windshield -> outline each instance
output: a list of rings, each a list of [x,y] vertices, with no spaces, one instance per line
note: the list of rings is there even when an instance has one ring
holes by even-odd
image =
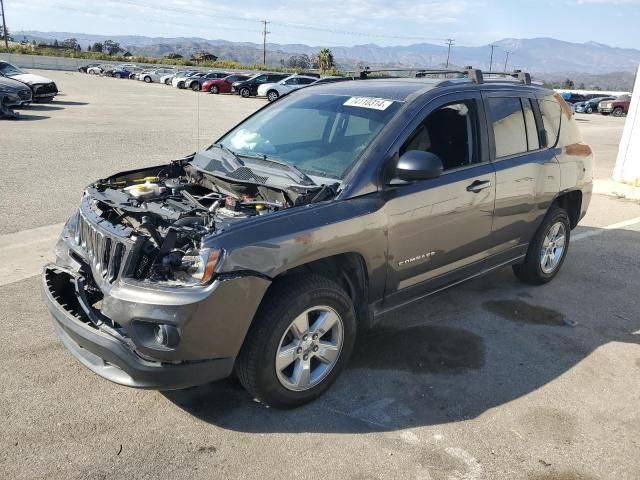
[[[0,73],[1,73],[6,76],[12,76],[22,74],[26,73],[25,72],[18,68],[8,63],[2,62],[0,62]]]
[[[286,97],[251,117],[220,139],[219,143],[241,156],[258,157],[284,162],[299,169],[308,175],[336,179],[342,179],[361,154],[399,109],[402,103],[388,100],[334,95],[300,95],[293,97]]]

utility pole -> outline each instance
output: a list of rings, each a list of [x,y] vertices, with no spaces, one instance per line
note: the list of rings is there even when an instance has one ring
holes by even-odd
[[[264,26],[263,31],[263,63],[266,67],[266,40],[267,34],[272,33],[268,31],[267,30],[267,24],[271,22],[264,20],[260,21],[262,22]]]
[[[2,16],[2,20],[3,32],[5,47],[8,51],[9,46],[8,45],[8,34],[6,26],[6,22],[4,8],[3,0],[0,0],[0,8]]]
[[[448,46],[448,51],[447,55],[446,66],[445,68],[448,68],[449,65],[450,55],[452,45],[454,45],[455,41],[454,39],[446,39],[446,42]]]
[[[509,56],[511,52],[507,50],[506,53],[506,55],[504,67],[504,72],[508,71],[507,70],[507,67]]]
[[[497,46],[492,44],[490,45],[491,51],[490,63],[489,72],[493,71],[492,70],[492,68],[493,60],[494,50],[496,47]]]

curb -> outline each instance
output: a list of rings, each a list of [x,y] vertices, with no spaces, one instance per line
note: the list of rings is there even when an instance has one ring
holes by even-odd
[[[593,185],[593,193],[596,194],[605,195],[632,200],[640,200],[640,187],[635,186],[607,179],[600,179],[598,180],[594,180]]]

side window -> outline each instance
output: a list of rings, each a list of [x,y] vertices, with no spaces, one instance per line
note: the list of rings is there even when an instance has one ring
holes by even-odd
[[[267,82],[268,78],[266,75],[262,75],[258,77],[255,80],[256,83],[263,83]]]
[[[298,82],[300,85],[307,85],[314,82],[315,80],[316,79],[306,78],[300,78],[299,77]]]
[[[416,128],[400,150],[400,154],[410,150],[419,150],[428,151],[435,154],[442,160],[445,171],[480,162],[477,135],[478,127],[476,102],[471,100],[460,102],[455,102],[443,106],[430,113],[420,126]]]
[[[288,85],[294,85],[298,84],[298,79],[296,78],[291,78],[293,79],[286,80],[285,84]]]
[[[528,150],[531,151],[536,150],[540,148],[539,142],[538,131],[530,99],[526,98],[522,98],[522,104],[525,118],[527,138]]]
[[[538,101],[539,106],[542,117],[544,129],[546,130],[548,141],[548,147],[555,147],[558,138],[560,127],[562,111],[560,104],[552,97],[548,97]]]
[[[488,99],[489,113],[492,122],[495,142],[496,158],[502,158],[520,153],[527,152],[527,141],[524,117],[519,97],[496,97]]]

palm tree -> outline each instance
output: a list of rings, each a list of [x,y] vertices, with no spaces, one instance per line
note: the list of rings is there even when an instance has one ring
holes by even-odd
[[[322,48],[318,55],[318,59],[319,67],[321,71],[326,71],[331,70],[335,66],[334,62],[334,58],[332,53],[330,49],[326,48]]]

